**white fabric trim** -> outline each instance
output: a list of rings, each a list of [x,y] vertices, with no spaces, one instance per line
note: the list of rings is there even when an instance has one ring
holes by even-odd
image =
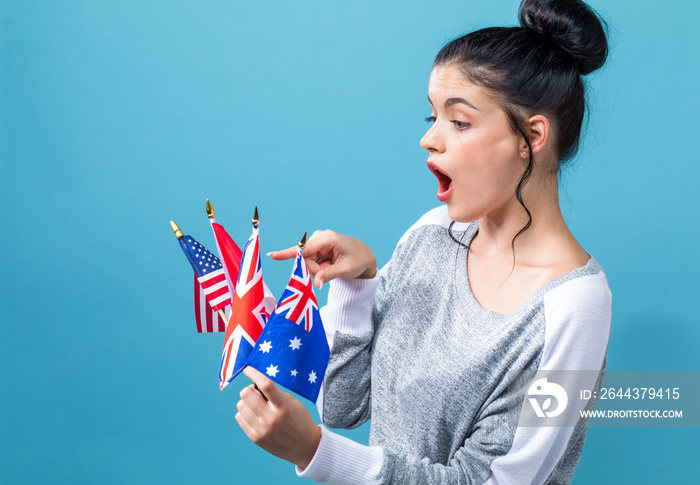
[[[322,431],[321,441],[314,457],[306,469],[295,467],[298,476],[311,479],[321,483],[333,485],[368,485],[377,484],[383,461],[383,450],[379,447],[370,447],[359,444],[345,437],[330,431],[323,426],[319,425]]]
[[[329,342],[329,346],[332,346],[332,336],[337,331],[355,336],[360,336],[372,331],[371,317],[374,295],[385,270],[383,267],[372,279],[336,279],[331,281],[328,297],[328,304],[321,309],[321,316]]]

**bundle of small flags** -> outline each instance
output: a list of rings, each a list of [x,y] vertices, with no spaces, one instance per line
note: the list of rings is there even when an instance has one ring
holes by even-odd
[[[302,255],[302,248],[298,248],[293,270],[289,282],[265,328],[259,338],[256,346],[248,361],[249,365],[264,373],[277,383],[305,397],[311,401],[316,402],[329,358],[329,348],[313,289],[313,283]]]
[[[279,384],[314,402],[318,397],[329,356],[329,349],[313,288],[313,282],[302,255],[306,234],[299,246],[290,279],[278,303],[263,281],[260,254],[257,207],[253,220],[253,232],[242,252],[222,226],[215,222],[212,205],[207,200],[207,208],[220,258],[218,258],[192,237],[184,235],[172,220],[171,225],[195,273],[195,317],[198,333],[226,331],[219,375],[219,388],[223,389],[248,365],[257,369]]]

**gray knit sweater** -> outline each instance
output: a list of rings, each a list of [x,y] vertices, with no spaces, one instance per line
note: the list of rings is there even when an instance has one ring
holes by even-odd
[[[390,262],[370,281],[351,280],[334,282],[322,317],[333,347],[319,405],[324,423],[330,427],[353,428],[371,419],[370,447],[355,444],[323,428],[322,442],[312,463],[298,474],[326,483],[475,484],[570,483],[585,440],[585,424],[564,428],[517,427],[508,422],[508,410],[521,407],[525,395],[510,387],[515,369],[528,380],[542,369],[592,369],[597,380],[604,369],[611,314],[611,298],[604,272],[592,258],[586,265],[548,282],[513,313],[504,315],[483,309],[471,293],[466,272],[467,250],[449,238],[447,211],[442,207],[426,214],[401,240]],[[452,232],[467,245],[476,231],[476,224],[458,224]]]

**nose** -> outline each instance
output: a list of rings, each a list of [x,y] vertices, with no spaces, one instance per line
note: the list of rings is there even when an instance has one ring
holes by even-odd
[[[438,123],[434,122],[425,134],[420,141],[420,146],[424,149],[432,153],[435,152],[439,153],[444,151],[444,143],[439,133],[438,127]]]

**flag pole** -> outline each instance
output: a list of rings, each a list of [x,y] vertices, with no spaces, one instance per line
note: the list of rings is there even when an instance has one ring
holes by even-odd
[[[308,231],[306,231],[298,245],[298,247],[302,250],[304,250],[306,246],[306,243]]]
[[[171,220],[170,223],[171,228],[173,231],[177,239],[179,239],[184,236],[184,235],[179,227],[175,222],[176,221]],[[228,323],[228,319],[227,319],[223,310],[219,310],[218,312],[221,317],[224,321],[227,326]]]

